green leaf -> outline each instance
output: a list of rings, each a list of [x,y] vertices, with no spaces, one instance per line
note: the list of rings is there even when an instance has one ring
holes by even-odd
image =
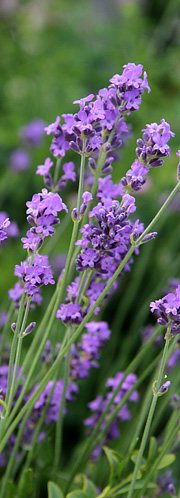
[[[96,488],[93,482],[88,479],[87,478],[84,474],[81,474],[81,477],[83,481],[83,486],[82,491],[84,491],[87,497],[88,498],[96,498],[97,495]]]
[[[55,482],[49,481],[48,484],[48,498],[64,498],[64,496],[61,490],[57,484],[53,483]]]
[[[104,446],[103,449],[106,455],[110,466],[109,485],[114,485],[119,479],[121,475],[124,468],[125,463],[125,459],[123,455],[122,455],[116,451]]]
[[[132,460],[134,464],[136,464],[139,452],[139,450],[135,450],[131,457],[131,461]],[[141,467],[145,467],[144,466],[146,463],[146,459],[144,458],[141,459],[142,462]]]
[[[18,498],[25,498],[30,496],[31,495],[32,497],[33,487],[33,472],[31,468],[29,468],[24,471],[21,477],[18,490]]]
[[[157,455],[158,448],[157,445],[156,439],[155,437],[151,437],[150,439],[148,455],[148,460],[147,458],[148,463],[152,461]]]
[[[175,456],[174,454],[167,454],[166,456],[165,454],[161,461],[158,465],[157,468],[158,470],[164,468],[168,466],[174,462],[176,457]]]

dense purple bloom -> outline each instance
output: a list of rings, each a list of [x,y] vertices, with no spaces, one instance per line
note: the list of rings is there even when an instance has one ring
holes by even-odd
[[[143,140],[138,138],[137,143],[138,146],[136,150],[137,155],[142,164],[152,167],[156,167],[160,166],[164,164],[163,158],[167,156],[170,158],[170,152],[171,150],[168,144],[170,137],[176,135],[170,130],[170,126],[163,118],[160,125],[153,123],[146,125],[146,129],[143,129]]]
[[[122,178],[121,181],[122,185],[127,189],[129,189],[129,188],[134,191],[139,191],[142,187],[146,181],[146,178],[144,178],[144,174],[145,176],[149,171],[149,167],[146,167],[142,165],[138,159],[135,159],[134,163],[131,165],[131,169],[127,171],[126,176],[127,177]]]
[[[48,265],[48,257],[37,254],[35,254],[32,264],[30,264],[30,257],[28,257],[27,262],[21,262],[21,265],[15,265],[15,275],[19,277],[25,284],[24,289],[28,296],[34,297],[36,293],[42,285],[52,284],[56,283],[54,282],[52,273],[50,265]],[[13,292],[10,293],[10,298],[13,298]],[[21,287],[18,287],[19,292]]]
[[[44,129],[45,123],[43,120],[39,119],[34,119],[25,126],[20,129],[19,134],[21,139],[28,145],[33,147],[37,147],[42,141],[44,134]]]
[[[123,195],[123,190],[121,182],[117,183],[119,184],[114,184],[111,178],[111,175],[109,175],[103,178],[99,178],[98,184],[98,188],[97,197],[100,198],[101,202],[104,202],[108,198],[113,200],[122,195]]]
[[[111,84],[109,88],[117,91],[112,93],[112,101],[121,112],[127,112],[128,115],[133,111],[138,109],[141,102],[141,96],[145,89],[147,89],[149,94],[150,90],[148,85],[146,72],[143,73],[143,79],[142,74],[143,67],[140,63],[137,66],[133,63],[128,63],[127,65],[123,66],[124,68],[122,75],[115,74],[110,80]]]
[[[28,221],[32,227],[28,230],[27,235],[27,239],[25,236],[21,239],[24,245],[23,247],[28,249],[32,253],[37,249],[41,247],[44,238],[50,235],[51,237],[55,231],[54,226],[60,223],[60,221],[57,217],[57,213],[62,210],[68,211],[67,207],[62,201],[61,197],[56,193],[49,192],[44,188],[40,194],[34,194],[32,200],[27,202],[27,207]]]
[[[92,416],[85,420],[83,424],[89,427],[88,434],[90,434],[95,427],[101,415],[104,411],[113,393],[117,387],[124,375],[123,372],[118,372],[115,378],[107,379],[106,386],[111,388],[111,391],[107,393],[105,399],[100,395],[97,396],[95,400],[91,401],[88,405],[90,409],[93,413]],[[95,459],[99,456],[103,445],[108,443],[112,439],[120,436],[119,427],[119,421],[126,421],[131,418],[128,403],[125,403],[123,407],[119,411],[114,421],[109,428],[106,435],[101,443],[94,449],[92,454],[92,458]],[[100,429],[103,429],[108,419],[110,414],[112,414],[116,405],[121,401],[123,397],[133,386],[137,379],[136,374],[129,374],[126,378],[118,392],[108,413]],[[129,401],[138,402],[138,392],[134,391],[129,397]]]
[[[81,253],[76,260],[77,270],[80,272],[86,269],[91,268],[101,273],[106,273],[107,278],[111,276],[126,254],[130,246],[130,235],[136,229],[140,235],[143,229],[143,225],[138,223],[138,221],[132,226],[128,219],[128,214],[135,210],[135,199],[127,193],[123,198],[123,206],[120,207],[119,202],[114,200],[108,199],[102,203],[99,202],[97,206],[89,213],[90,218],[95,217],[97,225],[93,224],[91,221],[80,230],[83,236],[82,240],[77,241],[76,245],[81,245],[82,249]],[[127,271],[130,268],[128,263],[123,270]],[[90,243],[92,247],[88,247]]]
[[[111,332],[109,329],[107,322],[93,322],[86,323],[85,327],[87,331],[82,335],[81,340],[77,345],[73,345],[71,349],[70,376],[75,380],[84,378],[88,376],[90,368],[97,368],[99,365],[98,361],[100,356],[100,351],[106,341],[109,339]]]
[[[31,160],[30,161],[30,157],[27,151],[23,149],[15,149],[11,154],[9,161],[9,166],[11,170],[19,172],[19,171],[23,171],[29,168]]]
[[[82,320],[81,307],[79,304],[75,304],[70,303],[66,304],[62,304],[61,303],[60,308],[57,312],[56,317],[58,318],[66,324],[77,324],[81,323]]]

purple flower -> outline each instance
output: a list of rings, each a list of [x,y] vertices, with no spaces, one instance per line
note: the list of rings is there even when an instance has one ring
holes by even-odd
[[[163,118],[160,125],[153,123],[146,125],[146,129],[143,129],[143,140],[138,138],[137,142],[138,148],[137,146],[136,152],[138,157],[143,164],[152,167],[157,167],[163,165],[163,158],[167,156],[170,158],[170,153],[171,149],[167,143],[172,135],[173,138],[174,134],[170,129],[170,126]]]
[[[75,165],[74,164],[71,160],[70,162],[66,163],[64,163],[63,168],[62,168],[65,174],[63,176],[66,181],[68,180],[72,180],[74,182],[76,179],[76,174],[74,170]]]
[[[56,317],[60,319],[63,323],[68,324],[72,323],[73,324],[80,324],[82,320],[81,307],[79,304],[75,304],[70,303],[66,304],[62,304],[61,303],[60,308],[57,312]]]
[[[49,173],[50,169],[53,165],[53,163],[49,157],[47,158],[46,159],[44,165],[39,165],[37,169],[36,174],[38,174],[42,176],[47,176]]]
[[[14,150],[11,154],[9,161],[9,166],[11,170],[19,172],[28,169],[30,165],[30,157],[27,151],[19,148],[19,149]]]
[[[73,104],[79,104],[81,110],[84,109],[86,103],[91,101],[94,97],[94,95],[93,94],[89,94],[87,97],[83,98],[82,98],[78,100],[73,101]]]
[[[21,139],[28,145],[33,147],[37,147],[42,141],[44,134],[44,129],[45,123],[43,120],[39,119],[34,119],[28,124],[20,129],[19,134]]]
[[[56,134],[60,123],[60,118],[61,117],[57,116],[56,121],[53,123],[44,128],[44,132],[45,131],[47,135],[50,135],[51,133]]]

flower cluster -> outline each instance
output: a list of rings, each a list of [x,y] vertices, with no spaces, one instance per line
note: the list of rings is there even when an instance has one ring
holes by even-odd
[[[180,284],[176,289],[175,293],[169,293],[162,298],[153,302],[150,303],[151,311],[156,313],[157,318],[157,322],[162,325],[166,326],[170,325],[170,333],[172,336],[176,335],[180,333]]]
[[[146,125],[146,129],[142,130],[143,132],[143,140],[138,138],[137,143],[138,147],[136,148],[136,152],[138,157],[143,164],[152,167],[158,167],[163,165],[164,161],[163,159],[167,156],[170,157],[170,152],[171,150],[167,142],[170,140],[170,137],[176,135],[170,130],[170,126],[163,118],[160,125],[153,123]]]
[[[123,204],[121,208],[119,202],[114,200],[113,201],[109,199],[103,203],[100,202],[89,214],[90,218],[95,218],[97,225],[93,224],[92,220],[81,229],[80,231],[84,237],[76,243],[82,247],[81,253],[76,260],[76,267],[78,272],[81,272],[86,269],[92,269],[101,274],[105,275],[105,278],[110,278],[129,250],[130,244],[130,236],[136,229],[140,235],[143,230],[143,225],[138,223],[138,219],[133,225],[128,219],[129,213],[133,212],[135,208],[134,203],[135,202],[134,198],[126,194],[123,199]],[[124,271],[129,271],[129,262],[124,266]]]
[[[71,148],[76,152],[88,156],[93,153],[94,158],[89,159],[89,165],[93,172],[96,168],[96,160],[99,156],[99,152],[104,142],[107,156],[102,167],[102,173],[107,174],[110,170],[112,162],[116,156],[114,151],[122,147],[124,143],[124,138],[129,136],[129,130],[123,119],[124,115],[138,109],[141,102],[141,96],[145,88],[150,91],[147,81],[146,72],[141,78],[143,66],[130,63],[124,66],[122,75],[116,75],[111,78],[109,89],[105,88],[100,90],[95,100],[93,93],[84,98],[74,101],[74,104],[79,104],[80,110],[74,114],[63,114],[64,123],[60,124],[61,119],[59,115],[55,122],[45,128],[47,134],[53,134],[52,144],[50,150],[54,157],[64,157],[67,151]],[[109,141],[110,134],[114,127],[117,121],[117,126]]]
[[[48,257],[40,255],[38,252],[42,245],[46,236],[52,236],[55,232],[54,226],[60,223],[57,213],[63,210],[68,211],[66,206],[62,201],[61,197],[56,193],[48,192],[47,189],[43,189],[41,193],[33,195],[32,201],[27,201],[27,219],[31,226],[31,227],[27,232],[27,236],[22,238],[23,247],[27,249],[30,255],[27,260],[18,265],[15,266],[15,275],[19,277],[23,286],[19,283],[16,283],[14,289],[10,289],[9,294],[10,299],[14,299],[15,307],[19,307],[19,300],[21,297],[24,289],[28,297],[31,297],[32,302],[39,304],[41,303],[40,289],[42,285],[55,284],[50,266],[48,263]]]
[[[40,194],[34,194],[32,200],[27,202],[26,204],[28,208],[27,211],[28,216],[27,219],[29,223],[32,227],[27,233],[27,238],[23,238],[21,239],[24,244],[23,247],[28,249],[31,254],[36,250],[40,248],[45,237],[52,236],[55,232],[54,226],[60,223],[60,221],[56,214],[62,210],[68,211],[67,206],[63,203],[61,198],[58,193],[49,192],[44,188]]]
[[[86,324],[85,327],[87,332],[83,334],[81,340],[77,345],[73,344],[71,348],[71,352],[70,373],[71,378],[75,380],[85,378],[87,377],[91,368],[97,368],[99,365],[98,361],[100,356],[100,351],[104,344],[110,337],[111,332],[106,321],[98,322],[93,321]]]
[[[89,427],[88,434],[90,434],[95,427],[101,415],[104,411],[109,401],[118,385],[121,381],[124,375],[123,372],[118,372],[114,378],[109,378],[106,383],[107,388],[108,386],[112,390],[107,393],[105,399],[103,399],[102,395],[98,395],[95,400],[91,401],[88,405],[93,414],[90,418],[85,419],[84,424],[85,426]],[[123,407],[119,411],[115,419],[110,426],[104,439],[94,450],[92,454],[92,458],[94,459],[98,457],[101,451],[103,445],[108,443],[111,440],[120,436],[119,426],[119,422],[126,421],[131,418],[128,403],[125,403]],[[113,412],[115,408],[120,402],[125,394],[131,389],[137,380],[136,374],[129,374],[126,378],[118,392],[108,413],[103,423],[100,428],[101,431],[105,426],[109,417]],[[134,391],[129,397],[129,401],[134,402],[138,402],[138,392]]]

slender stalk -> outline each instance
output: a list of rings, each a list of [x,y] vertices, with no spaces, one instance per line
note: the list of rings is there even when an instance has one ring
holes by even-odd
[[[146,489],[148,482],[149,484],[150,479],[154,472],[156,472],[157,468],[161,461],[163,457],[171,446],[172,443],[174,442],[175,438],[179,431],[179,423],[178,425],[179,419],[179,414],[178,414],[176,419],[175,420],[174,427],[172,427],[171,431],[168,438],[164,444],[163,445],[158,457],[157,457],[152,466],[151,469],[149,469],[147,477],[145,478],[143,487],[141,489],[140,494],[139,492],[136,498],[141,498],[141,497]],[[173,429],[173,433],[172,431]]]
[[[53,187],[52,191],[56,191],[57,183],[58,182],[59,170],[62,159],[61,157],[58,157],[56,161],[56,164],[54,174],[53,183]]]
[[[28,316],[30,303],[31,299],[29,298],[27,302],[23,320],[22,324],[18,337],[17,341],[18,341],[17,345],[17,349],[16,354],[14,368],[11,386],[9,395],[9,399],[7,400],[7,404],[8,412],[10,412],[14,395],[15,390],[15,386],[18,368],[20,362],[20,358],[22,346],[23,333],[26,326],[26,324]]]
[[[71,349],[69,349],[66,355],[64,369],[63,384],[63,388],[60,406],[59,410],[58,419],[56,426],[55,443],[54,456],[53,469],[53,473],[56,474],[58,467],[61,453],[62,439],[63,416],[63,414],[65,408],[66,398],[67,386],[68,388],[69,373],[71,354]],[[67,338],[70,337],[71,333],[71,327],[70,327],[67,333]]]
[[[137,459],[129,491],[128,496],[128,498],[132,498],[135,484],[139,469],[140,468],[143,455],[146,444],[150,429],[158,397],[158,392],[160,388],[163,375],[167,360],[167,358],[169,343],[170,339],[168,333],[167,333],[165,337],[165,345],[163,353],[162,361],[161,363],[158,377],[153,395],[152,401],[145,427]]]
[[[20,330],[20,327],[24,310],[25,296],[25,292],[24,292],[21,298],[20,306],[17,320],[15,332],[14,333],[13,340],[10,353],[9,367],[8,374],[8,382],[6,396],[5,400],[6,404],[8,403],[9,395],[10,395],[11,383],[13,366],[16,352],[16,348],[18,339],[18,334]]]

